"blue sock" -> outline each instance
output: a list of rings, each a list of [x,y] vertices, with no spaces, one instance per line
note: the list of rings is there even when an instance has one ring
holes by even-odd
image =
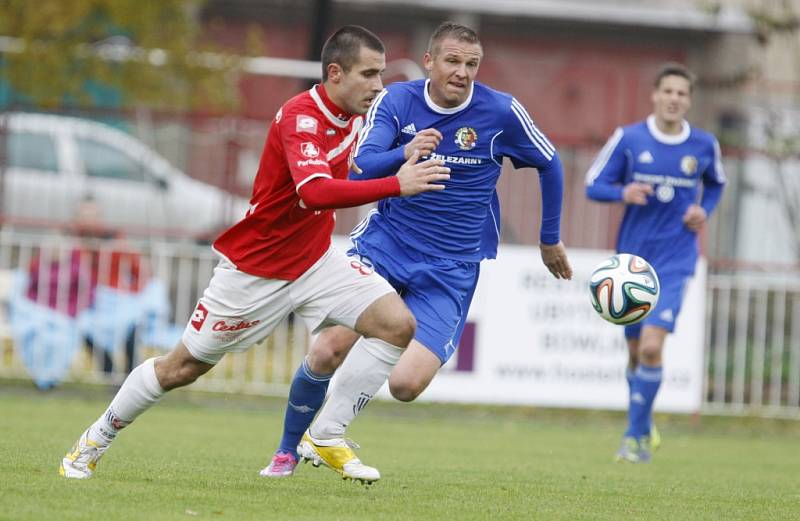
[[[627,365],[625,375],[629,390],[629,398],[632,391],[632,389],[635,372],[635,369],[631,369],[631,367]]]
[[[317,375],[309,369],[305,359],[294,376],[290,389],[284,422],[284,432],[278,451],[289,452],[297,459],[297,446],[303,434],[310,425],[324,400],[330,379],[332,375]]]
[[[640,364],[636,370],[633,380],[628,418],[629,422],[625,436],[631,436],[639,440],[641,436],[650,434],[653,405],[656,395],[661,384],[663,371],[661,366],[648,366]]]

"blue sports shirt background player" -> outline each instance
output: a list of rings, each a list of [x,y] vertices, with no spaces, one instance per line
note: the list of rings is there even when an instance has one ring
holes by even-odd
[[[624,327],[629,349],[627,377],[630,389],[628,424],[621,447],[616,456],[618,461],[647,462],[651,457],[651,449],[660,445],[660,437],[652,424],[652,407],[662,379],[662,351],[666,335],[674,330],[688,278],[693,275],[698,256],[697,234],[719,201],[725,178],[718,141],[710,133],[691,127],[684,117],[690,107],[693,75],[680,64],[666,64],[657,75],[652,96],[654,111],[646,120],[616,130],[599,154],[587,174],[587,196],[595,201],[624,202],[626,206],[617,241],[617,252],[637,254],[651,263],[659,276],[661,291],[657,307],[643,322]]]
[[[505,156],[517,167],[537,167],[542,191],[541,249],[543,261],[556,278],[571,278],[571,271],[559,233],[563,180],[559,154],[515,98],[474,81],[483,51],[476,34],[470,28],[446,22],[435,31],[423,62],[431,79],[392,84],[379,94],[368,114],[357,148],[351,179],[370,179],[393,175],[404,162],[416,155],[441,159],[452,170],[440,197],[415,197],[406,202],[397,198],[380,205],[351,233],[353,261],[379,273],[396,288],[417,320],[416,336],[405,352],[358,335],[343,327],[330,328],[322,333],[293,380],[281,444],[272,461],[262,474],[275,477],[291,475],[298,456],[328,465],[345,476],[373,482],[379,478],[378,470],[363,465],[343,442],[344,430],[388,378],[391,394],[401,401],[412,401],[425,389],[441,366],[452,356],[464,325],[478,277],[480,260],[496,256],[499,237],[500,217],[496,186]],[[327,401],[307,433],[303,434],[324,398],[327,380],[347,354]]]

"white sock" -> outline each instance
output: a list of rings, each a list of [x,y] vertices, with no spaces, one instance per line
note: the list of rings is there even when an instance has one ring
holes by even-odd
[[[387,380],[391,371],[398,361],[404,350],[379,339],[361,337],[353,347],[343,363],[337,370],[329,396],[309,430],[313,438],[324,439],[343,438],[346,428]]]
[[[132,370],[107,409],[89,429],[88,438],[102,445],[109,445],[120,430],[128,425],[138,416],[160,400],[165,393],[157,379],[154,366],[155,358],[150,358]]]

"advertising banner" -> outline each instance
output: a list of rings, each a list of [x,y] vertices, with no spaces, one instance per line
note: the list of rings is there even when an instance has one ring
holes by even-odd
[[[568,254],[575,273],[572,281],[557,280],[543,266],[538,248],[503,245],[498,260],[483,262],[479,284],[459,349],[419,399],[431,401],[530,405],[552,407],[626,409],[628,389],[625,379],[627,348],[622,327],[607,323],[597,315],[590,303],[588,281],[593,268],[614,252],[571,249]],[[655,405],[657,411],[694,412],[701,407],[703,379],[703,341],[705,314],[705,263],[701,261],[688,287],[675,332],[667,337],[664,353],[664,380]],[[382,396],[389,397],[384,387]]]

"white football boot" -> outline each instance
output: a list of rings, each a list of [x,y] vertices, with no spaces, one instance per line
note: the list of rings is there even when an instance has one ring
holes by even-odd
[[[63,457],[59,470],[59,474],[65,478],[84,479],[92,477],[98,462],[108,448],[88,439],[88,428],[80,437],[69,452]]]

